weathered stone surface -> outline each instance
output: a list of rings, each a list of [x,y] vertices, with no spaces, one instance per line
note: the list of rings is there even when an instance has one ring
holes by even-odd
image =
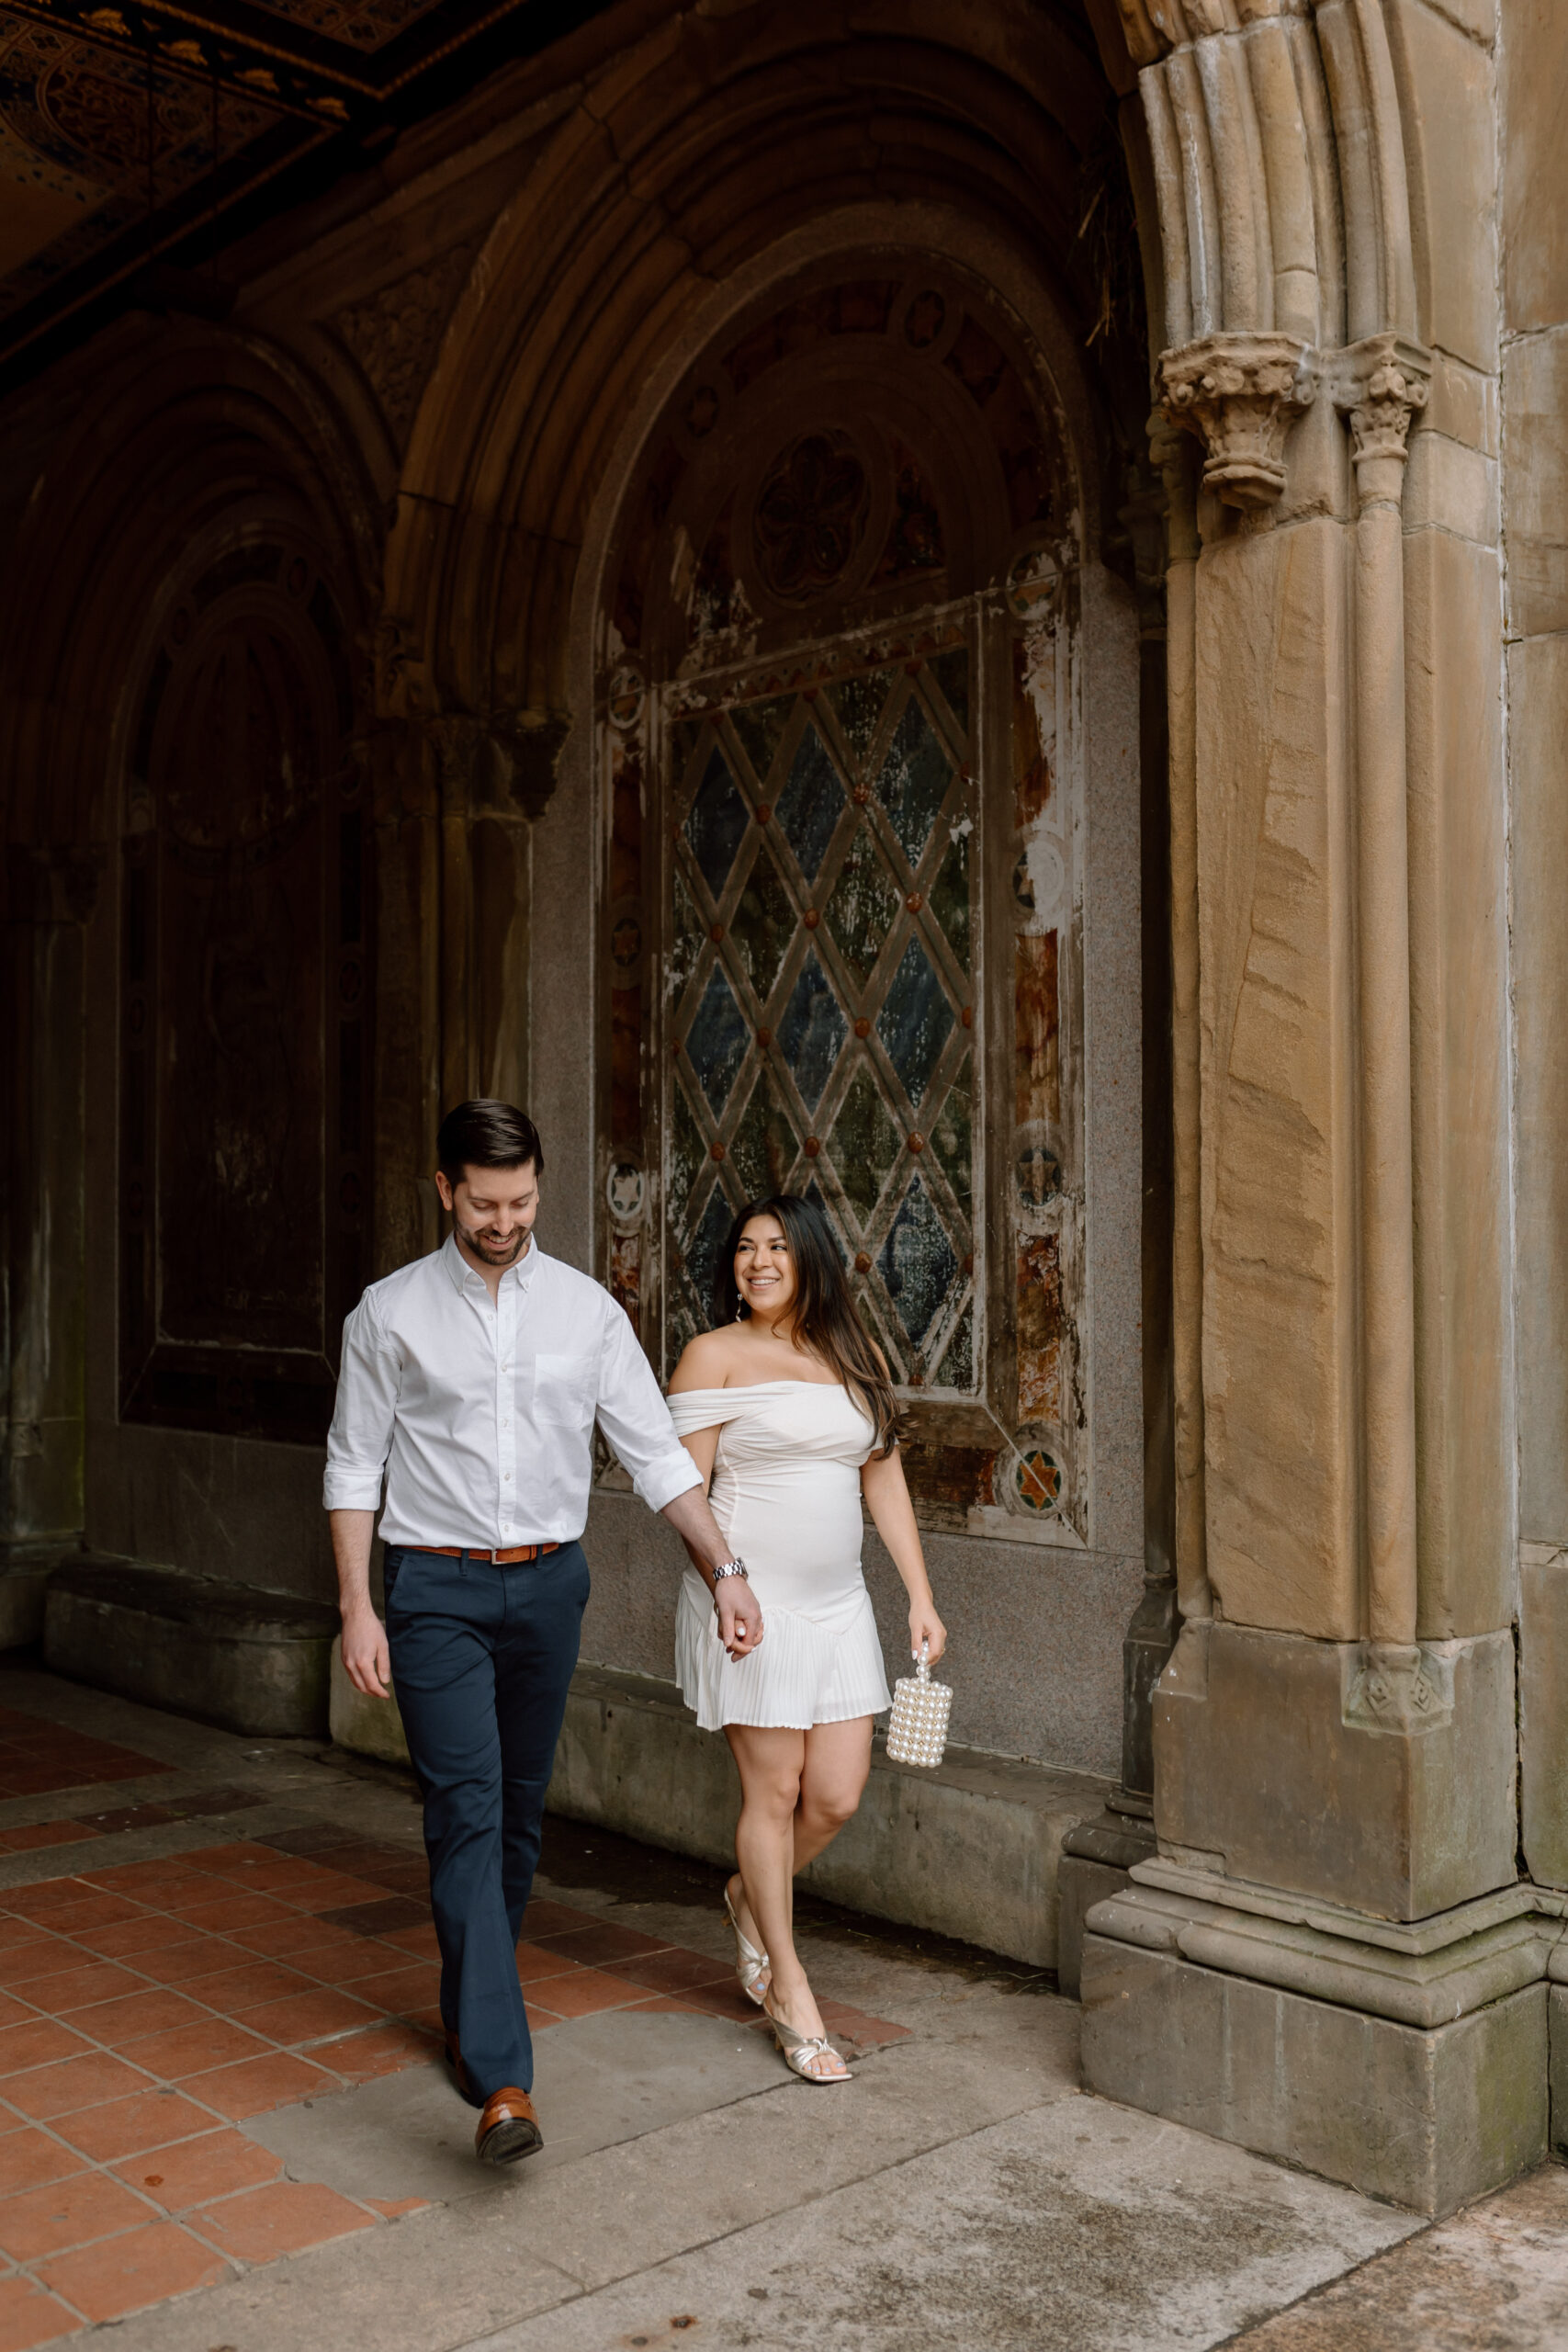
[[[1506,326],[1516,334],[1559,323],[1568,317],[1568,224],[1560,197],[1562,123],[1568,116],[1568,16],[1555,0],[1502,0],[1501,96],[1506,134],[1503,145],[1502,227]]]
[[[1388,0],[1391,42],[1402,71],[1400,94],[1417,297],[1425,338],[1479,368],[1495,364],[1498,335],[1496,224],[1498,164],[1494,124],[1495,78],[1493,57],[1469,33],[1416,0]]]
[[[1507,557],[1507,619],[1510,635],[1528,636],[1568,628],[1568,533],[1562,519],[1568,508],[1568,324],[1509,343],[1503,360],[1503,400],[1507,458],[1504,478],[1504,528]]]
[[[1435,1677],[1452,1675],[1452,1719],[1411,1735],[1348,1727],[1344,1717],[1360,1667],[1360,1648],[1217,1623],[1206,1634],[1207,1682],[1190,1671],[1198,1643],[1190,1628],[1155,1694],[1156,1823],[1162,1847],[1223,1857],[1218,1866],[1239,1879],[1314,1894],[1394,1920],[1425,1917],[1512,1882],[1515,1873],[1513,1645],[1510,1633],[1431,1647]]]
[[[1425,2031],[1111,1939],[1091,1926],[1083,1948],[1084,2064],[1089,2088],[1433,2215],[1444,2214],[1540,2159],[1547,2145],[1547,1993],[1538,1983],[1442,2028]]]
[[[1548,1991],[1550,2117],[1549,2138],[1552,2152],[1560,2155],[1568,2154],[1568,1985],[1552,1983]]]
[[[125,1561],[84,1559],[55,1570],[46,1594],[44,1660],[54,1672],[242,1733],[276,1736],[320,1736],[328,1728],[330,1654],[338,1622],[336,1610],[275,1593]]]
[[[1568,899],[1568,831],[1562,824],[1562,746],[1568,740],[1568,636],[1558,635],[1513,645],[1508,655],[1515,1037],[1516,1231],[1519,1261],[1530,1273],[1518,1286],[1517,1350],[1519,1438],[1519,1533],[1527,1540],[1550,1545],[1568,1541],[1568,1059],[1562,1044],[1568,1032],[1568,938],[1561,916]]]
[[[1527,1867],[1538,1883],[1568,1888],[1568,1551],[1526,1542],[1521,1547],[1519,1610],[1519,1726],[1521,1839]]]
[[[20,1555],[0,1564],[0,1652],[39,1642],[43,1633],[45,1595],[48,1580],[62,1555],[54,1550],[39,1556]]]

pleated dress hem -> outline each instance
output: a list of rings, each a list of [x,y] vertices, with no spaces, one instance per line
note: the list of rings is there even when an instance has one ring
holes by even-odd
[[[886,1712],[891,1705],[869,1593],[849,1626],[838,1633],[786,1607],[765,1607],[763,1645],[757,1652],[736,1662],[727,1657],[710,1600],[698,1594],[693,1578],[682,1577],[677,1611],[675,1673],[686,1703],[694,1710],[700,1729],[716,1731],[728,1724],[807,1730],[824,1724]]]

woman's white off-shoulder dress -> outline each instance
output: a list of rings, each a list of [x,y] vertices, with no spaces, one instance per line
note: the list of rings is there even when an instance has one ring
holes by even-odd
[[[883,1712],[891,1704],[871,1600],[862,1575],[861,1468],[874,1446],[874,1427],[842,1385],[784,1381],[682,1393],[668,1399],[678,1434],[721,1425],[710,1496],[713,1511],[732,1549],[743,1558],[763,1615],[765,1637],[757,1652],[730,1661],[719,1639],[710,1589],[694,1568],[685,1572],[677,1610],[676,1666],[682,1694],[705,1730],[730,1724],[804,1729]]]

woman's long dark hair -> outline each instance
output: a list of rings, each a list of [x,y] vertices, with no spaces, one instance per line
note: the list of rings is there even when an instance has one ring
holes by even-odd
[[[720,1324],[749,1317],[750,1310],[740,1296],[735,1272],[736,1256],[745,1227],[753,1217],[772,1216],[783,1227],[795,1270],[797,1291],[791,1337],[795,1345],[818,1358],[860,1399],[875,1430],[875,1448],[883,1456],[892,1453],[899,1434],[900,1408],[889,1377],[861,1322],[831,1231],[820,1211],[803,1197],[784,1194],[756,1200],[743,1206],[734,1220],[717,1268],[715,1302]]]

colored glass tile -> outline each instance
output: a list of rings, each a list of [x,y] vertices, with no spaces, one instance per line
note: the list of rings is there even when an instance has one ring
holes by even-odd
[[[795,855],[807,882],[815,882],[846,800],[832,760],[814,723],[808,722],[794,755],[787,781],[776,803],[775,819]]]
[[[973,1177],[973,1113],[971,1064],[966,1057],[955,1083],[948,1093],[931,1131],[930,1142],[958,1202],[967,1211],[971,1205]]]
[[[938,1385],[965,1391],[972,1390],[975,1383],[974,1362],[974,1313],[972,1302],[964,1310],[948,1344],[936,1377]]]
[[[687,1053],[716,1119],[721,1118],[750,1042],[750,1032],[722,968],[715,967],[684,1040]]]
[[[799,1148],[798,1139],[771,1072],[764,1066],[728,1147],[728,1159],[747,1200],[784,1192]]]
[[[900,1153],[902,1139],[882,1101],[870,1069],[863,1066],[856,1075],[839,1111],[830,1139],[831,1153],[843,1190],[864,1225],[873,1214],[887,1175]]]
[[[687,1275],[694,1300],[702,1313],[701,1329],[707,1329],[717,1319],[716,1280],[722,1253],[735,1214],[720,1184],[715,1183],[703,1215],[685,1253]]]
[[[953,1023],[953,1012],[919,940],[911,938],[890,985],[875,1027],[913,1107],[919,1108]]]
[[[969,835],[966,830],[955,830],[930,892],[931,910],[942,929],[964,974],[971,972],[971,913],[969,865]]]
[[[912,869],[919,866],[951,781],[953,769],[919,698],[911,695],[893,736],[877,777],[877,791]]]
[[[707,1160],[707,1149],[682,1085],[678,1081],[672,1086],[668,1164],[669,1200],[676,1217],[682,1219],[697,1175]]]
[[[760,788],[764,786],[794,702],[794,696],[783,695],[735,707],[729,715]]]
[[[877,1261],[886,1290],[913,1343],[921,1348],[959,1271],[958,1261],[932,1199],[918,1174],[912,1180],[892,1224]]]
[[[815,1112],[847,1034],[847,1023],[814,951],[809,953],[787,1001],[777,1029],[778,1044],[808,1111]]]
[[[845,737],[856,754],[863,758],[872,741],[894,673],[888,669],[837,680],[826,689],[827,696]]]
[[[969,728],[968,651],[967,646],[959,646],[931,658],[928,666],[950,710],[966,736]]]
[[[839,875],[826,910],[827,924],[841,956],[863,989],[901,903],[868,828],[858,829]]]
[[[671,996],[677,999],[694,974],[707,933],[679,868],[673,874],[672,917],[666,967]]]
[[[686,821],[685,831],[699,868],[716,901],[721,896],[750,818],[729,766],[718,746],[715,746]]]
[[[798,920],[773,858],[764,842],[744,884],[729,928],[730,937],[760,1004],[766,1005]]]

